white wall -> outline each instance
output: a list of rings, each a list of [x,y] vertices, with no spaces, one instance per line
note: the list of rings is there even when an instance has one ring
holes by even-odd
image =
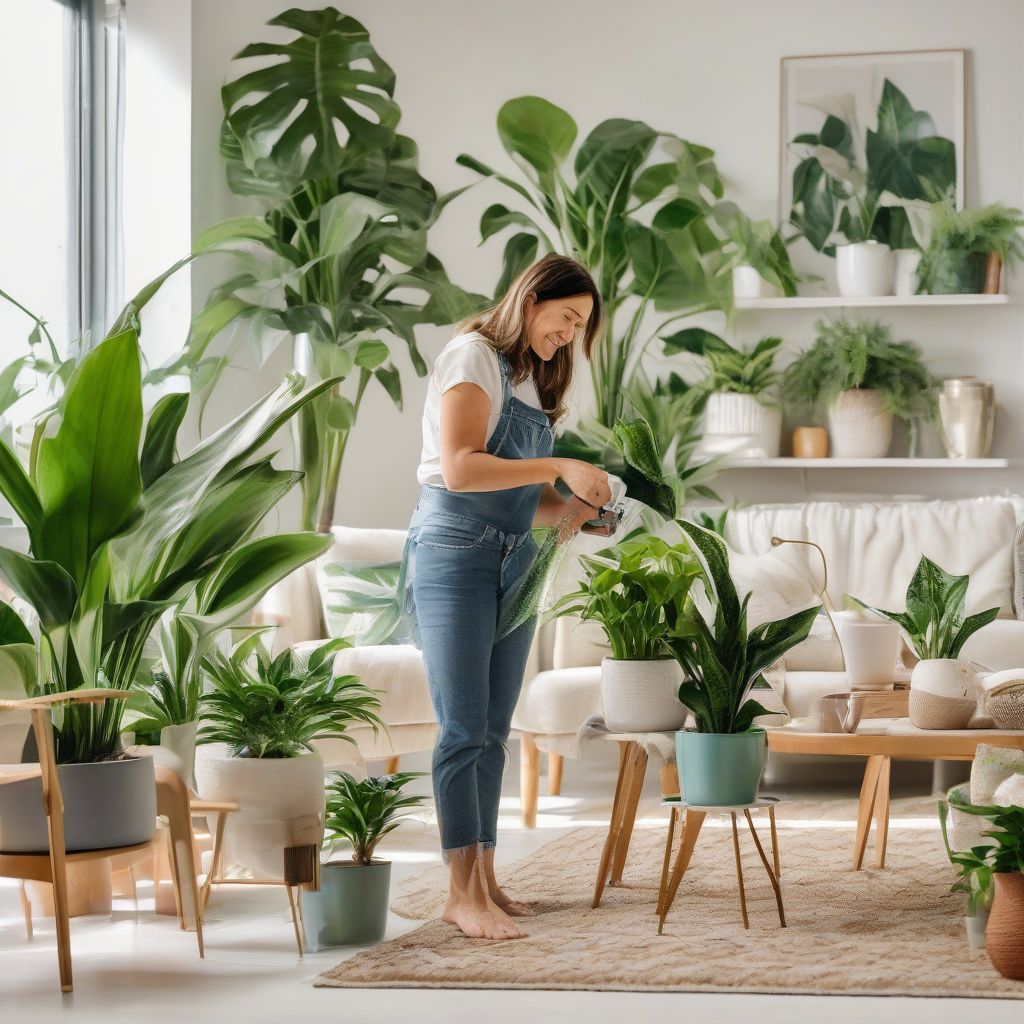
[[[507,165],[494,128],[496,110],[509,97],[533,92],[569,109],[580,125],[581,137],[606,116],[634,117],[714,148],[731,196],[753,215],[775,217],[778,171],[779,59],[792,54],[959,47],[969,48],[967,202],[972,205],[999,199],[1022,206],[1024,189],[1021,102],[1024,97],[1024,6],[1014,0],[988,0],[982,7],[955,0],[780,0],[723,0],[711,5],[664,0],[524,0],[482,3],[477,0],[348,0],[338,6],[367,25],[377,49],[397,72],[402,131],[419,141],[423,172],[443,192],[475,178],[453,162],[463,150],[499,167]],[[217,150],[221,83],[238,73],[229,67],[230,57],[248,42],[271,37],[263,22],[288,6],[280,0],[195,0],[193,7],[193,227],[196,231],[242,207],[226,188]],[[1024,317],[1018,308],[984,310],[886,311],[898,335],[919,341],[939,374],[974,373],[994,380],[1002,407],[994,454],[1018,454],[1024,425],[1021,339]],[[405,367],[406,412],[400,416],[381,393],[368,398],[347,455],[338,518],[349,525],[403,526],[415,500],[420,408],[425,386]],[[461,285],[487,293],[498,276],[501,244],[477,248],[479,214],[491,202],[506,198],[498,186],[481,185],[449,207],[433,235],[432,246]],[[971,494],[1024,487],[1018,472],[900,474],[880,471],[856,474],[808,473],[808,489],[899,493]],[[736,326],[743,342],[769,332],[783,334],[792,352],[812,340],[814,314],[747,314]],[[747,473],[730,476],[744,499],[784,498],[802,486],[797,474]],[[258,378],[239,372],[211,407],[213,418],[221,417],[284,369],[284,358]],[[214,278],[209,263],[194,271],[194,297],[201,302]],[[447,331],[423,331],[423,348],[429,359],[443,346]]]

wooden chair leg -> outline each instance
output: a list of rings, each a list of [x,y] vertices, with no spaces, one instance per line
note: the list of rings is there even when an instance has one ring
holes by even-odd
[[[304,952],[301,928],[297,914],[296,903],[295,897],[292,886],[286,884],[285,887],[287,893],[298,950],[299,956],[303,958]]]
[[[752,819],[749,809],[745,809],[744,813],[758,853],[773,888],[775,894],[781,927],[787,927],[785,917],[780,885],[770,866]]]
[[[19,884],[19,890],[26,932],[26,937],[29,942],[33,939],[33,924],[32,905],[28,895],[25,881],[21,880]]]
[[[749,922],[745,899],[745,891],[740,852],[736,814],[732,813],[730,816],[732,825],[733,843],[736,866],[737,877],[743,924],[745,929],[749,929]]]
[[[523,733],[521,737],[521,765],[520,776],[521,822],[523,827],[531,829],[536,828],[540,767],[539,752],[533,734]]]
[[[885,867],[885,862],[889,824],[890,802],[890,790],[891,758],[884,757],[880,769],[876,792],[876,866],[880,869]]]
[[[656,912],[660,919],[667,891],[670,863],[679,811],[677,807],[671,807],[670,812],[669,823],[660,881],[659,888],[659,894]]]
[[[868,757],[860,795],[856,838],[853,862],[853,870],[860,870],[862,865],[874,809],[879,778],[884,757],[873,755]]]
[[[593,910],[599,906],[608,874],[611,857],[617,843],[622,805],[622,795],[630,768],[630,743],[619,742],[619,767],[609,823],[609,828],[599,863],[592,905]]]
[[[663,899],[659,920],[658,935],[662,934],[665,920],[674,900],[683,877],[692,857],[706,813],[687,809],[685,813],[682,839],[664,900]]]
[[[633,744],[633,765],[630,775],[629,786],[624,790],[620,831],[612,858],[609,885],[617,886],[621,881],[634,827],[637,810],[641,795],[648,759],[647,751],[639,744]]]
[[[201,894],[201,909],[204,914],[206,910],[212,885],[216,879],[220,877],[223,840],[228,811],[218,811],[216,819],[214,844],[211,854],[210,868],[204,881]]]
[[[660,769],[660,780],[662,797],[668,797],[679,796],[681,788],[679,782],[677,766],[674,761],[663,763]]]
[[[774,806],[769,806],[768,811],[769,815],[771,839],[772,845],[774,872],[777,879],[781,879],[781,864],[779,847]]]
[[[564,758],[562,754],[548,753],[548,794],[552,796],[559,796],[561,791],[564,762]]]
[[[386,762],[385,773],[389,775],[396,773],[399,769],[400,757],[396,755],[388,758]]]

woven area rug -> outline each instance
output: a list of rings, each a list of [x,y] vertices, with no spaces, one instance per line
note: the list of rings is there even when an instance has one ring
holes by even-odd
[[[748,831],[741,838],[750,930],[742,929],[728,819],[708,820],[661,937],[657,935],[655,907],[666,833],[664,827],[636,828],[622,886],[606,890],[600,909],[590,905],[604,830],[581,827],[504,870],[501,880],[513,897],[531,899],[539,915],[523,922],[526,938],[505,942],[474,941],[438,920],[353,957],[320,976],[314,984],[329,987],[401,987],[775,993],[1024,998],[1024,983],[1001,979],[984,954],[968,953],[961,898],[948,894],[953,872],[944,855],[933,800],[894,801],[886,868],[851,871],[855,802],[784,802],[778,812],[787,929],[780,929],[773,895]],[[439,914],[444,892],[444,869],[439,866],[405,883],[392,909],[404,916],[432,918]],[[865,862],[874,863],[871,846]]]

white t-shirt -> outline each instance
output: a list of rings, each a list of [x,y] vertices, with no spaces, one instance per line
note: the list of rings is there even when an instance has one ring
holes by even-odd
[[[493,433],[501,411],[502,395],[501,373],[496,351],[482,335],[475,331],[454,337],[438,356],[429,379],[422,421],[422,453],[417,475],[419,483],[444,487],[440,458],[440,418],[441,396],[452,387],[462,383],[472,383],[484,390],[490,400],[487,436],[488,442]],[[513,395],[530,406],[540,409],[541,405],[535,382],[532,376],[512,387]]]

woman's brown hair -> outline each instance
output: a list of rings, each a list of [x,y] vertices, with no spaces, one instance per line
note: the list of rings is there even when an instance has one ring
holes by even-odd
[[[541,404],[551,423],[557,422],[566,412],[565,398],[572,381],[575,343],[560,348],[548,362],[541,360],[530,347],[526,331],[525,302],[532,295],[537,303],[586,294],[592,296],[593,308],[585,327],[581,346],[585,356],[589,359],[602,326],[603,306],[597,287],[588,271],[574,259],[557,254],[549,254],[522,271],[500,301],[494,306],[463,321],[456,330],[459,334],[475,331],[484,336],[496,350],[504,355],[509,367],[511,384],[517,384],[532,376],[535,380]]]

